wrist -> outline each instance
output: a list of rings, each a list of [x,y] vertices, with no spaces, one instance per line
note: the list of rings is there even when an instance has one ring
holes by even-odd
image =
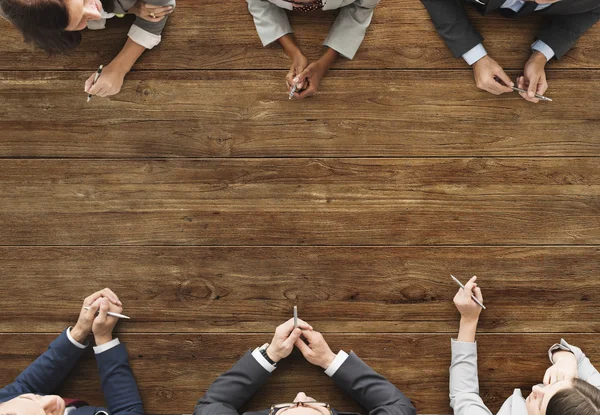
[[[330,351],[326,358],[321,366],[323,369],[327,370],[333,363],[333,362],[337,356],[337,355]]]
[[[530,58],[531,60],[544,66],[547,62],[547,58],[546,57],[542,52],[535,50],[534,50]]]
[[[124,62],[120,61],[117,56],[106,68],[118,74],[124,78],[126,75],[131,69],[131,67]]]
[[[266,353],[271,360],[276,363],[280,361],[281,359],[281,357],[280,357],[273,352],[271,345],[269,345],[266,350]]]
[[[112,334],[108,335],[105,335],[95,336],[95,340],[96,346],[99,346],[107,343],[113,340]]]
[[[70,333],[71,337],[77,342],[81,344],[84,344],[88,335],[89,335],[89,331],[82,329],[77,325],[75,325],[75,326],[71,328]]]

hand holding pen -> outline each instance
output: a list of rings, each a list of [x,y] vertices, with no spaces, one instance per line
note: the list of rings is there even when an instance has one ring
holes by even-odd
[[[107,287],[94,293],[84,299],[83,303],[77,323],[71,328],[70,333],[71,337],[78,342],[84,344],[87,337],[91,332],[97,315],[104,299],[107,303],[107,308],[111,304],[117,311],[117,307],[120,311],[122,304],[117,295]]]
[[[99,68],[94,76],[94,78],[90,88],[86,88],[86,90],[90,91],[91,86],[94,86],[98,81],[98,80],[102,73],[103,69],[103,65],[100,65]],[[87,102],[89,103],[91,100],[93,96],[91,93],[88,93]]]
[[[468,320],[476,320],[478,319],[482,309],[485,309],[482,293],[476,282],[477,278],[476,276],[472,277],[464,286],[459,280],[452,276],[455,282],[461,286],[454,298],[454,302],[462,317]]]

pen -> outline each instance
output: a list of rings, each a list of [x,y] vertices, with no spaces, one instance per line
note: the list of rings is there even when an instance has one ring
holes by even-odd
[[[484,309],[486,309],[486,307],[472,294],[471,293],[471,298],[480,306]],[[465,287],[459,280],[452,275],[451,274],[452,279],[462,288],[464,289]]]
[[[294,328],[297,328],[298,326],[298,315],[297,306],[294,306],[293,310],[294,324]]]
[[[92,86],[97,82],[101,74],[103,69],[103,65],[100,65],[100,66],[95,75],[94,80]],[[88,92],[87,102],[89,103],[92,98],[92,94],[89,94]]]
[[[127,316],[122,314],[111,312],[109,311],[107,314],[114,317],[125,319],[129,319],[131,318]],[[85,309],[88,310],[92,307],[87,307],[87,306],[83,308]]]
[[[552,99],[542,95],[536,93],[535,96],[537,98],[541,100],[550,102],[554,101]],[[516,92],[526,93],[529,91],[516,87],[512,86],[514,87],[511,87],[515,93]]]
[[[289,97],[290,101],[293,98],[295,93],[296,93],[297,89],[297,85],[295,84],[294,84],[290,92]]]

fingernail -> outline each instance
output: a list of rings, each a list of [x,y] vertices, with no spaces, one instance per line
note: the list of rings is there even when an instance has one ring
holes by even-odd
[[[298,83],[299,82],[299,78],[297,77],[296,76],[293,80],[293,82]]]

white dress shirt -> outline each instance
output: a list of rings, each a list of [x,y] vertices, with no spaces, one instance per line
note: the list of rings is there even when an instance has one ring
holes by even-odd
[[[120,344],[119,338],[116,338],[102,345],[93,347],[95,354],[99,354],[104,352],[115,347]],[[71,336],[70,332],[72,327],[69,327],[66,333],[68,338],[72,344],[81,349],[87,348],[90,344],[82,344],[78,342]]]
[[[488,54],[482,43],[480,43],[462,55],[463,59],[467,62],[468,65],[472,65]],[[536,40],[532,45],[532,50],[542,52],[548,61],[554,56],[554,52],[551,47],[541,40]],[[507,8],[517,12],[524,6],[525,2],[524,0],[506,0],[500,8]],[[535,10],[536,12],[544,9],[552,5],[550,4],[539,4]]]

